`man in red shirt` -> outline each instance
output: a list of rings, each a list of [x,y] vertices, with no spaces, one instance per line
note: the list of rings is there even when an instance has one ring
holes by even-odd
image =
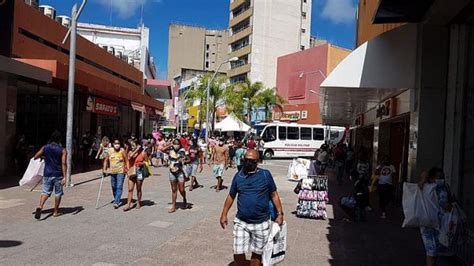
[[[182,135],[184,136],[181,136],[179,140],[182,147],[187,151],[189,150],[189,142],[186,136]]]
[[[253,136],[251,136],[248,141],[247,144],[247,148],[250,150],[255,150],[257,145],[253,138]]]

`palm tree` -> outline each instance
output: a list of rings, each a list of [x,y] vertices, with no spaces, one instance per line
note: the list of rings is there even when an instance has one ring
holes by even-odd
[[[283,110],[283,106],[286,102],[284,98],[276,93],[276,89],[274,88],[272,89],[266,89],[257,94],[254,98],[256,107],[263,107],[265,112],[265,118],[267,121],[270,120],[270,110],[276,107],[277,108],[281,110]]]
[[[235,84],[235,91],[240,93],[240,94],[243,99],[247,99],[247,104],[246,108],[247,116],[247,121],[250,125],[251,121],[251,113],[253,109],[256,104],[255,97],[258,93],[264,89],[264,86],[262,82],[252,82],[251,80],[247,79],[245,81]]]
[[[239,101],[237,96],[231,93],[232,89],[228,84],[228,78],[224,75],[217,75],[210,86],[209,111],[212,115],[211,120],[211,132],[213,131],[215,122],[215,117],[217,108],[217,104],[223,101],[234,109],[239,110]],[[193,88],[186,92],[184,96],[186,99],[186,107],[192,106],[195,100],[199,100],[200,103],[199,108],[200,114],[199,121],[201,125],[206,114],[207,94],[207,85],[211,78],[212,78],[212,74],[206,74],[199,79],[197,83]]]

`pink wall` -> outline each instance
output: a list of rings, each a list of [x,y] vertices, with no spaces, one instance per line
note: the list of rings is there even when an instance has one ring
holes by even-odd
[[[319,87],[324,78],[319,72],[318,69],[325,75],[327,75],[328,49],[328,44],[324,44],[313,48],[287,55],[278,58],[277,65],[277,78],[276,83],[278,95],[279,94],[284,97],[288,104],[300,104],[319,103],[319,95],[310,92],[311,89],[319,93],[320,89]],[[300,77],[301,73],[305,73],[301,78]]]

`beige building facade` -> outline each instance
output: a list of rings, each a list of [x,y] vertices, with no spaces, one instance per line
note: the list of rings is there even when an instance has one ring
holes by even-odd
[[[217,69],[221,63],[227,60],[228,38],[227,30],[211,30],[200,27],[191,26],[179,24],[171,24],[169,28],[168,64],[168,79],[174,84],[174,77],[180,74],[182,69],[192,69],[206,71],[213,71]]]
[[[311,0],[231,0],[230,5],[229,30],[229,58],[237,57],[239,60],[231,63],[231,69],[227,72],[231,82],[238,82],[248,78],[254,81],[260,81],[264,83],[266,87],[274,87],[276,83],[277,58],[283,55],[310,48]]]

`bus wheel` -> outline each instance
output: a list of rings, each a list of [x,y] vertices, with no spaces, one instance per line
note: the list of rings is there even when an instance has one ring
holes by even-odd
[[[267,160],[272,159],[274,155],[272,150],[266,150],[264,154],[264,158]]]

